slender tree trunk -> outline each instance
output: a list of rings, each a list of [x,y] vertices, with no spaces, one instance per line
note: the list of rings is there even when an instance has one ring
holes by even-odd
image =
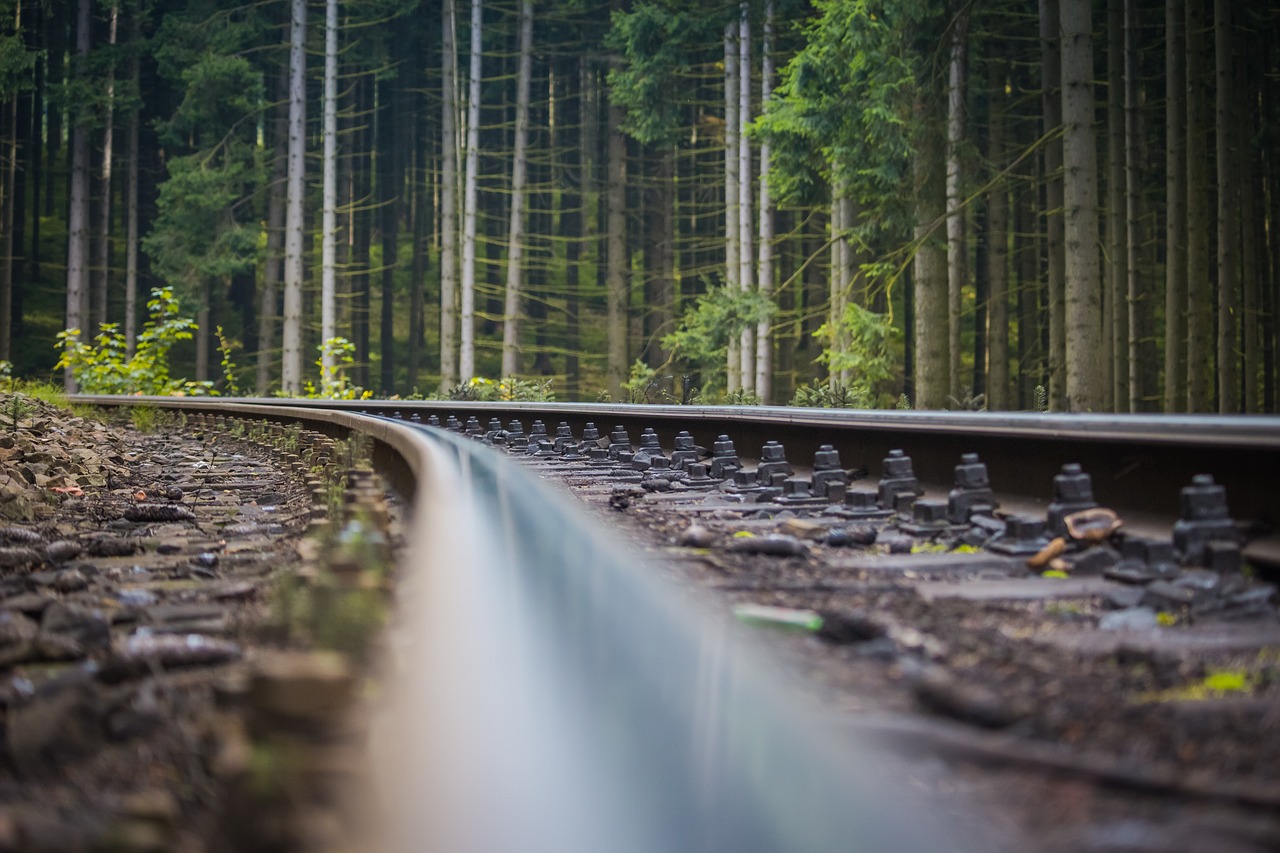
[[[135,352],[138,327],[137,319],[139,227],[140,107],[135,105],[129,110],[128,129],[128,158],[126,182],[126,258],[125,281],[125,316],[124,325],[127,353],[131,358]],[[140,61],[136,54],[131,61],[131,76],[134,92],[140,91]],[[136,42],[140,36],[140,27],[135,14],[131,23],[131,41]]]
[[[1216,95],[1217,248],[1218,296],[1217,362],[1218,378],[1218,412],[1234,415],[1239,409],[1237,332],[1239,325],[1239,198],[1236,180],[1237,140],[1233,136],[1236,126],[1234,115],[1233,45],[1230,3],[1225,0],[1214,0]]]
[[[46,42],[48,26],[45,13],[39,4],[33,4],[35,21],[28,20],[27,30],[30,47],[38,52],[35,61],[33,90],[31,94],[31,130],[29,138],[27,155],[30,163],[30,218],[29,248],[27,262],[32,282],[42,280],[41,260],[42,256],[41,247],[42,176],[47,170],[43,158],[44,149],[45,115],[48,105],[46,93],[46,81],[49,58],[43,51]],[[17,325],[14,308],[16,300],[12,300],[10,308],[10,327],[15,330]]]
[[[755,289],[754,274],[755,263],[753,235],[751,145],[746,130],[751,121],[751,53],[750,4],[744,0],[739,6],[739,107],[738,111],[739,129],[738,136],[739,222],[739,286],[745,294]],[[744,391],[755,391],[755,327],[749,325],[741,331],[739,340],[740,358],[740,380]]]
[[[1094,107],[1092,84],[1093,56],[1090,0],[1061,0],[1063,91],[1064,202],[1066,271],[1067,396],[1071,411],[1105,411],[1108,387],[1104,361],[1100,273],[1098,249],[1096,143],[1092,126]]]
[[[89,148],[88,131],[82,118],[71,126],[71,153],[70,198],[68,218],[67,284],[66,291],[66,329],[80,329],[80,340],[86,341],[92,338],[92,330],[81,329],[83,321],[82,305],[88,284],[89,218]],[[77,11],[75,60],[73,65],[75,76],[84,76],[90,47],[91,17],[91,0],[78,0]],[[64,371],[64,387],[69,393],[77,390],[76,382],[69,365]]]
[[[274,373],[276,330],[279,313],[277,302],[283,269],[284,229],[288,155],[288,105],[281,102],[274,110],[269,127],[273,154],[267,195],[266,228],[266,248],[264,261],[263,284],[258,321],[258,353],[256,367],[255,390],[260,395],[266,394]],[[277,96],[273,101],[281,101],[288,90],[288,67],[282,65],[275,88]]]
[[[1124,69],[1125,55],[1124,0],[1107,0],[1107,130],[1106,277],[1106,296],[1104,306],[1104,344],[1108,357],[1108,369],[1111,379],[1109,394],[1111,410],[1122,412],[1129,409],[1128,326],[1127,298],[1128,276],[1126,183]]]
[[[287,395],[298,395],[301,390],[302,363],[303,264],[305,169],[306,140],[305,129],[306,101],[306,40],[307,0],[291,0],[288,159],[285,226],[284,296],[282,327],[282,388]]]
[[[95,240],[95,257],[91,272],[91,327],[96,329],[108,319],[109,272],[111,251],[110,232],[112,197],[112,168],[113,164],[115,68],[113,63],[108,69],[103,104],[103,122],[100,182],[99,220]],[[118,4],[110,6],[107,38],[109,46],[114,46],[117,40],[118,24]]]
[[[771,152],[767,140],[760,143],[759,194],[758,285],[761,296],[772,303],[774,286],[774,262],[775,210],[769,187],[770,163]],[[755,390],[765,404],[772,402],[773,354],[772,319],[763,319],[756,326]],[[774,69],[774,0],[766,0],[761,58],[762,72],[760,110],[764,112],[772,96]]]
[[[1018,240],[1015,244],[1015,265],[1017,273],[1018,331],[1018,409],[1029,409],[1033,406],[1035,387],[1042,382],[1042,352],[1039,346],[1042,312],[1039,303],[1041,288],[1036,222],[1040,220],[1034,208],[1036,194],[1032,188],[1036,177],[1034,170],[1027,184],[1016,190]]]
[[[63,111],[56,103],[50,102],[48,107],[47,130],[45,137],[44,205],[43,216],[54,217],[56,204],[55,181],[57,174],[57,156],[62,147],[63,127]],[[50,92],[57,92],[65,83],[65,66],[62,60],[67,41],[67,22],[59,15],[51,11],[44,18],[45,37],[45,51],[48,58],[47,86]]]
[[[952,373],[949,363],[948,323],[948,278],[946,248],[942,235],[936,230],[929,231],[946,212],[945,153],[930,106],[918,100],[916,105],[917,123],[921,127],[912,160],[915,207],[915,237],[919,242],[913,263],[915,367],[914,375],[915,403],[916,409],[936,409],[946,407]]]
[[[521,371],[520,326],[524,268],[524,205],[528,172],[527,146],[529,131],[530,92],[532,69],[532,43],[533,21],[532,0],[521,0],[516,103],[515,135],[512,168],[511,199],[507,242],[508,246],[501,372],[502,376],[514,376]]]
[[[1210,124],[1207,95],[1206,33],[1208,26],[1204,0],[1185,0],[1186,16],[1186,78],[1187,238],[1187,404],[1190,411],[1201,412],[1211,410],[1214,345],[1213,334],[1213,291],[1210,276],[1209,245],[1209,200],[1212,189],[1208,169],[1208,131]]]
[[[8,121],[10,134],[7,156],[0,159],[4,164],[0,179],[0,230],[2,237],[0,263],[0,360],[8,361],[11,355],[12,300],[15,262],[15,199],[18,194],[17,185],[21,135],[18,104],[24,96],[14,92],[9,107]],[[14,33],[23,33],[22,2],[14,3]],[[21,242],[17,240],[20,251]]]
[[[847,233],[852,224],[851,219],[852,206],[849,201],[843,182],[833,184],[830,220],[831,237],[830,286],[827,321],[831,330],[830,348],[832,355],[845,355],[849,348],[849,339],[844,322],[852,286],[850,271],[852,267],[851,252]],[[828,382],[832,390],[849,382],[848,370],[836,369],[829,371]]]
[[[396,143],[403,134],[402,119],[407,116],[408,110],[399,108],[398,99],[393,93],[392,81],[384,81],[381,91],[377,117],[377,184],[380,203],[381,268],[380,281],[380,359],[379,384],[384,396],[391,396],[394,392],[394,363],[395,273],[398,268],[399,229],[403,192],[403,163],[400,157],[402,147]]]
[[[954,18],[949,49],[948,77],[946,166],[948,301],[949,394],[956,400],[962,399],[962,334],[963,288],[968,282],[968,246],[966,238],[966,212],[963,206],[963,173],[961,149],[965,142],[967,82],[968,5],[964,5]]]
[[[1044,211],[1046,228],[1048,335],[1047,367],[1049,372],[1048,397],[1050,409],[1061,410],[1066,409],[1066,335],[1064,227],[1063,214],[1063,141],[1056,137],[1046,144],[1044,158],[1045,202]],[[1039,0],[1040,26],[1043,127],[1047,134],[1062,126],[1061,58],[1059,0]]]
[[[623,385],[628,375],[628,272],[626,200],[627,188],[626,140],[622,128],[623,115],[621,107],[611,103],[608,108],[607,242],[606,298],[607,304],[606,328],[608,341],[607,348],[606,380],[609,394],[613,400],[623,400]]]
[[[1241,238],[1241,320],[1243,327],[1244,368],[1242,377],[1243,409],[1248,414],[1261,412],[1260,371],[1262,364],[1259,325],[1259,249],[1263,241],[1259,239],[1266,224],[1257,218],[1257,200],[1259,192],[1255,181],[1260,172],[1256,167],[1254,152],[1248,146],[1239,160],[1241,171],[1239,175]],[[1252,139],[1256,130],[1253,117],[1240,103],[1236,106],[1237,138],[1243,140]],[[1237,61],[1235,90],[1242,101],[1247,97],[1250,61]]]
[[[585,236],[584,200],[588,173],[585,142],[588,113],[585,105],[587,72],[583,58],[573,56],[563,59],[565,90],[563,119],[568,132],[578,128],[577,140],[571,138],[561,149],[560,233],[565,235],[565,392],[567,400],[577,400],[579,392],[579,325],[581,266]]]
[[[1139,257],[1143,234],[1140,212],[1141,186],[1141,158],[1138,121],[1137,36],[1136,0],[1124,0],[1124,134],[1126,230],[1125,301],[1127,305],[1127,375],[1124,389],[1128,402],[1128,412],[1149,411],[1147,395],[1156,389],[1147,385],[1146,377],[1154,368],[1155,352],[1152,329],[1153,317],[1153,295],[1147,291]]]
[[[1188,279],[1187,232],[1188,197],[1187,192],[1187,147],[1185,54],[1185,0],[1165,0],[1166,22],[1165,67],[1166,93],[1166,214],[1164,410],[1171,413],[1185,411],[1187,404],[1186,384],[1187,296]]]
[[[737,28],[731,23],[726,25],[724,37],[725,97],[725,231],[726,238],[725,265],[726,288],[732,293],[741,289],[740,262],[741,251],[739,149],[740,120],[739,115],[739,52],[736,44]],[[730,336],[727,349],[727,392],[734,393],[742,389],[740,337]]]
[[[321,316],[322,368],[327,374],[334,369],[335,359],[326,342],[337,336],[335,315],[336,283],[337,192],[337,87],[338,65],[338,0],[326,0],[325,48],[322,143],[322,213]]]
[[[455,0],[445,0],[442,16],[442,71],[440,217],[440,341],[441,391],[447,391],[458,384],[457,315],[458,262],[457,231],[458,140],[457,129],[457,86],[456,11]]]
[[[481,92],[482,26],[483,13],[482,0],[471,0],[470,69],[468,87],[469,91],[466,133],[466,153],[463,219],[461,286],[461,332],[459,362],[460,380],[465,383],[469,381],[475,374],[474,325],[476,270],[476,238],[478,189],[480,102]]]
[[[197,329],[195,337],[195,381],[200,382],[209,381],[209,343],[211,327],[210,313],[211,286],[207,277],[202,277],[197,288],[197,304],[196,321]]]
[[[1008,263],[1009,219],[1008,186],[1002,178],[997,181],[988,194],[987,205],[988,376],[986,386],[986,405],[989,410],[1004,410],[1010,408],[1009,389],[1009,292]],[[1007,157],[1005,122],[1006,103],[1004,95],[1007,76],[1005,62],[992,60],[990,67],[989,161],[994,169],[1002,169]]]

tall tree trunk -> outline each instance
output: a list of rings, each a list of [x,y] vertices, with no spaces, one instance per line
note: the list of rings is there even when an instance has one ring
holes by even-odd
[[[931,106],[921,101],[916,101],[916,123],[920,128],[912,160],[915,207],[915,239],[919,241],[913,263],[915,367],[914,373],[915,405],[916,409],[936,409],[946,407],[952,373],[949,363],[948,323],[948,273],[945,241],[935,229],[937,221],[946,215],[945,154]]]
[[[372,276],[371,249],[373,226],[373,205],[361,202],[352,212],[351,226],[352,236],[352,335],[356,350],[355,380],[357,385],[367,388],[371,386],[370,373],[371,352],[370,333],[372,295]],[[355,151],[353,198],[365,200],[373,197],[373,153],[375,141],[371,117],[375,108],[375,92],[376,82],[374,73],[366,70],[355,85],[357,114],[365,117],[356,136]]]
[[[623,384],[628,376],[628,270],[626,201],[627,188],[626,139],[622,130],[623,110],[611,102],[608,108],[607,219],[606,321],[607,349],[606,377],[607,388],[612,400],[623,400]]]
[[[113,62],[108,69],[102,110],[103,124],[100,181],[100,202],[98,208],[99,220],[95,240],[95,258],[91,273],[91,325],[95,330],[108,319],[109,272],[111,251],[110,234],[112,191],[112,169],[113,163],[115,70]],[[107,40],[112,48],[117,42],[119,4],[112,4],[109,13]]]
[[[211,327],[211,314],[210,309],[211,289],[208,277],[202,276],[197,288],[197,301],[195,347],[195,381],[204,382],[209,380],[209,343]]]
[[[54,217],[56,205],[55,180],[57,174],[57,156],[62,147],[62,140],[64,128],[62,108],[51,100],[48,105],[47,130],[45,137],[44,205],[43,216]],[[50,92],[60,91],[65,81],[65,65],[63,61],[67,40],[67,21],[51,10],[44,17],[45,43],[45,53],[47,57],[47,87]]]
[[[1041,281],[1039,275],[1039,245],[1036,224],[1039,220],[1035,207],[1036,194],[1033,189],[1035,176],[1033,169],[1031,179],[1016,191],[1016,208],[1018,241],[1015,245],[1015,266],[1017,273],[1018,329],[1018,394],[1017,405],[1019,409],[1030,409],[1033,405],[1036,386],[1042,383],[1042,351],[1040,347],[1040,324],[1043,317],[1040,303]]]
[[[987,228],[988,374],[986,386],[986,406],[992,410],[1004,410],[1010,408],[1009,391],[1009,290],[1008,267],[1009,218],[1008,187],[1004,179],[998,179],[988,194],[987,205]],[[1002,169],[1007,157],[1005,122],[1006,102],[1004,94],[1007,74],[1003,58],[990,62],[990,109],[988,139],[989,150],[988,159],[994,169]]]
[[[567,129],[578,128],[577,140],[571,137],[561,148],[560,232],[566,236],[565,249],[565,395],[568,400],[577,400],[579,391],[579,327],[581,264],[585,234],[584,199],[588,176],[585,140],[588,115],[585,103],[587,73],[584,59],[574,56],[564,58],[562,79],[565,83],[564,110],[561,116]]]
[[[268,130],[273,152],[267,198],[266,223],[266,243],[260,308],[258,318],[258,352],[256,366],[255,389],[257,394],[265,396],[274,375],[276,330],[279,313],[277,302],[283,269],[284,229],[288,155],[288,106],[283,97],[288,90],[288,67],[282,65],[276,79],[273,114],[269,121]]]
[[[848,196],[848,191],[841,182],[832,185],[832,196],[830,222],[831,238],[830,286],[827,321],[831,330],[830,347],[832,355],[847,355],[850,342],[844,322],[852,288],[853,255],[847,234],[853,224],[852,219],[853,206]],[[838,369],[829,371],[828,382],[833,391],[839,386],[847,386],[850,378],[847,370]]]
[[[1251,146],[1247,146],[1239,160],[1241,171],[1239,175],[1241,238],[1241,320],[1243,327],[1243,350],[1242,402],[1245,413],[1261,412],[1260,371],[1262,364],[1259,325],[1259,251],[1264,240],[1266,223],[1259,220],[1257,214],[1258,188],[1254,182],[1261,171],[1256,169],[1255,154]],[[1253,139],[1256,131],[1253,114],[1245,108],[1252,62],[1246,58],[1237,62],[1235,90],[1242,103],[1237,104],[1235,115],[1238,123],[1237,138],[1243,140]]]
[[[1111,379],[1108,393],[1111,410],[1121,412],[1129,409],[1129,394],[1127,294],[1128,278],[1126,184],[1124,70],[1125,55],[1124,0],[1107,0],[1107,132],[1106,273],[1106,294],[1104,304],[1104,348],[1108,357],[1107,369]]]
[[[447,391],[458,384],[457,316],[458,262],[457,200],[458,168],[457,102],[456,0],[445,0],[442,16],[442,71],[440,217],[440,339],[441,391]]]
[[[768,140],[760,142],[759,195],[758,286],[762,298],[772,302],[774,286],[775,207],[770,193],[769,182],[771,152]],[[773,354],[772,320],[767,318],[760,321],[756,328],[755,389],[764,404],[772,403]],[[762,72],[760,110],[765,111],[772,95],[774,68],[774,23],[775,7],[774,0],[765,0],[765,11],[761,57]]]
[[[138,326],[137,320],[139,228],[140,106],[135,104],[129,109],[128,128],[128,157],[126,181],[126,258],[125,281],[125,315],[124,326],[127,353],[131,358],[135,351]],[[131,58],[130,75],[135,93],[140,91],[140,60],[136,54]],[[136,13],[130,22],[131,42],[139,41],[141,29]]]
[[[28,17],[27,28],[28,44],[36,53],[31,100],[31,123],[27,146],[27,155],[30,166],[30,227],[27,263],[32,281],[42,280],[41,261],[42,257],[41,246],[42,177],[47,170],[43,160],[45,125],[45,116],[48,105],[46,81],[49,58],[43,51],[48,29],[46,16],[40,4],[33,4],[31,11],[34,15],[34,22]],[[13,330],[17,327],[15,314],[13,300],[10,306],[10,325]]]
[[[306,140],[305,129],[306,103],[306,40],[307,0],[291,0],[288,159],[285,226],[284,296],[282,326],[282,390],[289,395],[298,395],[301,390],[302,363],[303,264],[305,169]]]
[[[1186,384],[1187,292],[1188,283],[1187,228],[1188,201],[1187,188],[1187,147],[1185,15],[1184,0],[1165,0],[1166,34],[1165,57],[1166,105],[1166,213],[1164,410],[1171,413],[1185,411],[1187,404]]]
[[[1210,410],[1212,398],[1214,342],[1213,337],[1213,291],[1210,276],[1209,249],[1209,200],[1212,189],[1208,169],[1208,131],[1210,124],[1207,95],[1206,31],[1208,26],[1204,0],[1185,0],[1186,16],[1186,81],[1187,237],[1187,403],[1189,411],[1202,412]]]
[[[731,293],[741,290],[740,263],[741,250],[739,148],[740,121],[739,116],[739,53],[736,42],[737,29],[732,22],[726,25],[724,36],[725,98],[725,231],[726,240],[725,261],[725,279],[727,290]],[[727,373],[726,390],[731,394],[742,388],[740,338],[730,335],[727,349]]]
[[[750,4],[744,0],[740,3],[739,18],[739,107],[738,111],[739,129],[738,135],[739,223],[739,286],[745,294],[754,289],[754,271],[755,263],[753,234],[751,145],[746,130],[751,121],[751,53]],[[740,379],[744,391],[755,391],[755,327],[749,325],[741,331],[739,339],[740,359]]]
[[[520,326],[524,268],[524,205],[528,172],[527,146],[529,131],[530,91],[532,72],[532,43],[533,21],[532,0],[521,0],[516,102],[515,134],[512,167],[511,198],[507,243],[508,244],[501,372],[501,376],[514,376],[521,371]]]
[[[1237,146],[1240,141],[1232,136],[1236,129],[1231,8],[1228,0],[1214,0],[1216,96],[1217,247],[1218,289],[1217,367],[1218,371],[1218,412],[1232,415],[1239,410],[1237,333],[1239,325],[1239,201],[1236,178]]]
[[[1093,60],[1090,0],[1061,0],[1064,178],[1064,227],[1066,266],[1067,397],[1071,411],[1105,411],[1108,387],[1104,367],[1100,269],[1098,250],[1096,140],[1092,125],[1094,108],[1092,85]]]
[[[337,189],[337,87],[338,65],[338,0],[326,0],[325,47],[322,139],[322,218],[321,303],[321,354],[322,370],[329,376],[335,365],[334,355],[326,342],[337,336],[335,311],[336,289]]]
[[[948,299],[949,394],[958,401],[964,396],[962,388],[962,334],[963,288],[968,282],[968,246],[966,238],[966,211],[963,205],[963,175],[961,148],[965,143],[967,76],[968,4],[962,6],[953,19],[949,49],[948,74],[946,167]]]
[[[1064,226],[1063,213],[1063,143],[1060,137],[1046,143],[1044,157],[1045,202],[1044,209],[1046,231],[1048,332],[1048,401],[1051,409],[1062,410],[1066,408],[1066,335]],[[1039,0],[1043,125],[1045,133],[1053,132],[1062,126],[1061,57],[1059,0]]]
[[[1138,253],[1143,243],[1142,222],[1140,214],[1141,186],[1141,148],[1139,142],[1137,21],[1136,0],[1124,0],[1124,136],[1126,229],[1125,300],[1128,306],[1126,345],[1128,370],[1125,385],[1129,412],[1150,411],[1147,395],[1156,389],[1147,383],[1147,376],[1156,369],[1154,362],[1156,356],[1153,337],[1154,295],[1148,292]]]
[[[70,200],[68,214],[68,234],[66,308],[65,328],[80,330],[80,339],[85,342],[93,337],[92,330],[83,329],[82,303],[88,287],[89,220],[89,140],[83,117],[79,117],[71,128],[71,151]],[[77,0],[76,48],[73,66],[75,75],[80,78],[87,74],[87,63],[90,46],[91,16],[91,0]],[[77,391],[76,380],[69,365],[64,371],[64,387],[69,392]]]
[[[11,354],[12,299],[15,261],[15,199],[18,194],[17,184],[18,180],[21,138],[19,103],[25,95],[12,93],[7,117],[10,135],[7,154],[0,161],[4,164],[0,177],[0,272],[0,360],[9,361]],[[23,33],[22,2],[14,4],[14,33]],[[17,241],[20,252],[22,242]]]
[[[474,324],[476,274],[476,237],[477,217],[480,105],[481,90],[482,28],[483,13],[482,0],[471,0],[470,68],[468,86],[468,104],[466,134],[466,153],[463,216],[460,323],[461,327],[459,362],[460,381],[469,382],[475,373]]]
[[[394,363],[395,273],[398,268],[399,229],[401,205],[403,196],[403,166],[400,156],[401,147],[397,143],[403,132],[401,119],[407,116],[408,110],[399,108],[399,99],[393,93],[393,81],[387,80],[381,88],[377,117],[377,181],[380,204],[381,261],[380,288],[380,362],[379,381],[382,394],[390,397],[394,392]]]

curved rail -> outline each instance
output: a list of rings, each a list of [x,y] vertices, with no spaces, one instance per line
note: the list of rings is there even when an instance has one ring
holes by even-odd
[[[1045,501],[1051,496],[1052,478],[1066,462],[1080,463],[1092,476],[1097,499],[1118,510],[1173,517],[1179,510],[1179,492],[1196,474],[1209,473],[1226,486],[1233,516],[1280,529],[1280,417],[1268,416],[1047,414],[834,410],[785,407],[731,407],[388,401],[323,401],[325,411],[428,417],[430,413],[501,420],[542,418],[551,429],[563,419],[576,433],[590,420],[604,432],[619,423],[636,435],[645,427],[656,427],[667,447],[676,430],[689,430],[707,448],[719,434],[729,435],[743,454],[750,456],[768,439],[783,441],[792,460],[805,465],[821,444],[834,444],[846,467],[861,468],[874,478],[888,450],[902,447],[912,456],[918,476],[925,482],[948,488],[961,453],[977,452],[986,464],[996,492]],[[282,410],[316,410],[319,400],[174,400],[170,398],[130,398],[154,405],[210,408],[250,403]],[[115,405],[121,398],[85,397],[85,402]]]
[[[825,719],[726,615],[701,606],[636,555],[618,549],[546,487],[502,455],[445,432],[348,412],[257,403],[189,400],[156,404],[304,423],[327,433],[360,430],[375,440],[375,463],[416,491],[409,550],[390,638],[393,680],[372,741],[387,849],[596,851],[703,850],[707,851],[987,849],[978,839],[948,839],[927,815],[938,813],[884,756]],[[114,404],[139,402],[114,398],[93,401]]]

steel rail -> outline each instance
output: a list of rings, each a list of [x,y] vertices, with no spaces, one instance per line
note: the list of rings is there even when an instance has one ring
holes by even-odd
[[[609,540],[550,489],[503,455],[445,432],[349,411],[257,401],[80,398],[101,405],[152,404],[192,411],[294,422],[338,436],[359,430],[374,441],[375,465],[414,494],[406,563],[401,567],[390,645],[388,697],[372,736],[373,775],[382,805],[383,849],[473,851],[537,850],[582,851],[968,850],[989,849],[979,838],[947,836],[934,820],[941,807],[919,792],[920,767],[909,782],[893,759],[830,723],[739,626]]]
[[[820,445],[830,444],[840,451],[843,464],[878,477],[882,458],[893,448],[906,449],[922,482],[946,489],[962,453],[977,452],[987,465],[995,491],[1047,502],[1051,495],[1052,479],[1064,463],[1077,462],[1092,476],[1097,499],[1120,511],[1174,518],[1179,511],[1179,491],[1197,474],[1208,473],[1225,486],[1233,516],[1280,529],[1280,417],[1269,416],[1048,414],[833,410],[780,407],[720,407],[558,403],[496,403],[363,400],[322,402],[326,410],[427,417],[431,413],[478,417],[483,425],[493,416],[502,421],[542,419],[551,431],[563,419],[576,433],[590,420],[605,433],[615,425],[625,426],[635,438],[644,427],[655,427],[668,447],[676,430],[689,430],[700,444],[709,447],[718,435],[729,435],[743,456],[753,456],[766,440],[782,441],[792,462],[805,466]],[[280,408],[315,409],[319,401],[243,400]],[[137,398],[156,405],[174,405],[169,398]],[[112,398],[84,398],[109,404]]]

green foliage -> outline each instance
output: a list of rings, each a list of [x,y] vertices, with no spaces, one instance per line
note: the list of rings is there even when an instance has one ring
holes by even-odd
[[[232,352],[232,345],[224,334],[223,327],[220,325],[215,328],[218,341],[218,348],[221,358],[220,362],[226,384],[225,390],[228,395],[238,397],[243,395],[236,379],[237,368],[231,356]]]
[[[333,337],[324,341],[320,348],[321,355],[315,362],[320,371],[320,383],[318,388],[309,381],[304,384],[304,396],[309,398],[332,399],[367,399],[372,395],[360,387],[351,384],[346,372],[354,365],[355,344],[344,337]],[[332,367],[326,367],[326,360],[332,361]]]
[[[858,407],[893,407],[897,399],[880,392],[879,387],[899,374],[896,352],[901,338],[901,331],[895,328],[890,315],[878,313],[851,302],[847,305],[841,321],[840,335],[847,342],[847,348],[838,349],[834,346],[837,334],[830,324],[823,324],[813,335],[826,343],[818,361],[826,364],[832,374],[847,372],[852,377],[849,391],[853,398],[863,402]]]
[[[257,130],[266,103],[262,75],[245,56],[236,54],[199,26],[190,31],[176,24],[170,29],[194,42],[172,48],[163,64],[183,92],[183,98],[170,119],[157,125],[161,138],[172,151],[166,162],[168,178],[159,186],[156,221],[142,243],[158,276],[185,293],[195,293],[201,286],[255,269],[260,251],[261,217],[254,206],[265,181],[264,152],[258,145]]]
[[[628,11],[615,11],[612,15],[612,27],[605,40],[606,47],[621,53],[624,61],[607,72],[611,101],[626,110],[622,129],[643,144],[672,143],[680,130],[678,117],[683,101],[671,96],[691,79],[695,52],[701,45],[718,43],[722,18],[697,7],[691,9],[682,4],[666,4],[646,0],[635,5]]]
[[[1049,412],[1047,388],[1043,385],[1035,385],[1033,393],[1033,410],[1042,413]]]
[[[748,406],[756,406],[764,404],[763,398],[753,390],[747,389],[738,389],[725,395],[725,405]]]
[[[159,410],[153,406],[129,406],[129,413],[130,419],[134,428],[143,433],[152,433],[157,427]]]
[[[710,288],[697,298],[693,307],[685,311],[675,331],[663,337],[663,346],[672,352],[673,356],[696,370],[718,373],[724,371],[728,343],[739,336],[741,332],[771,318],[776,309],[775,305],[758,291],[745,291],[733,290],[724,285]]]
[[[550,379],[540,382],[524,380],[514,377],[508,377],[496,381],[480,377],[476,377],[449,390],[448,398],[452,400],[492,402],[496,401],[555,402],[555,393]]]
[[[82,342],[79,329],[67,329],[58,333],[56,347],[62,351],[56,368],[70,367],[80,392],[90,394],[198,395],[212,393],[212,384],[170,377],[169,352],[176,342],[191,339],[196,326],[193,320],[180,316],[179,302],[170,288],[155,288],[147,304],[149,316],[137,338],[134,355],[128,357],[125,337],[115,324],[103,324],[93,346]]]
[[[794,406],[820,408],[870,408],[868,399],[858,394],[848,386],[814,379],[807,385],[802,385],[797,388],[790,405]]]

